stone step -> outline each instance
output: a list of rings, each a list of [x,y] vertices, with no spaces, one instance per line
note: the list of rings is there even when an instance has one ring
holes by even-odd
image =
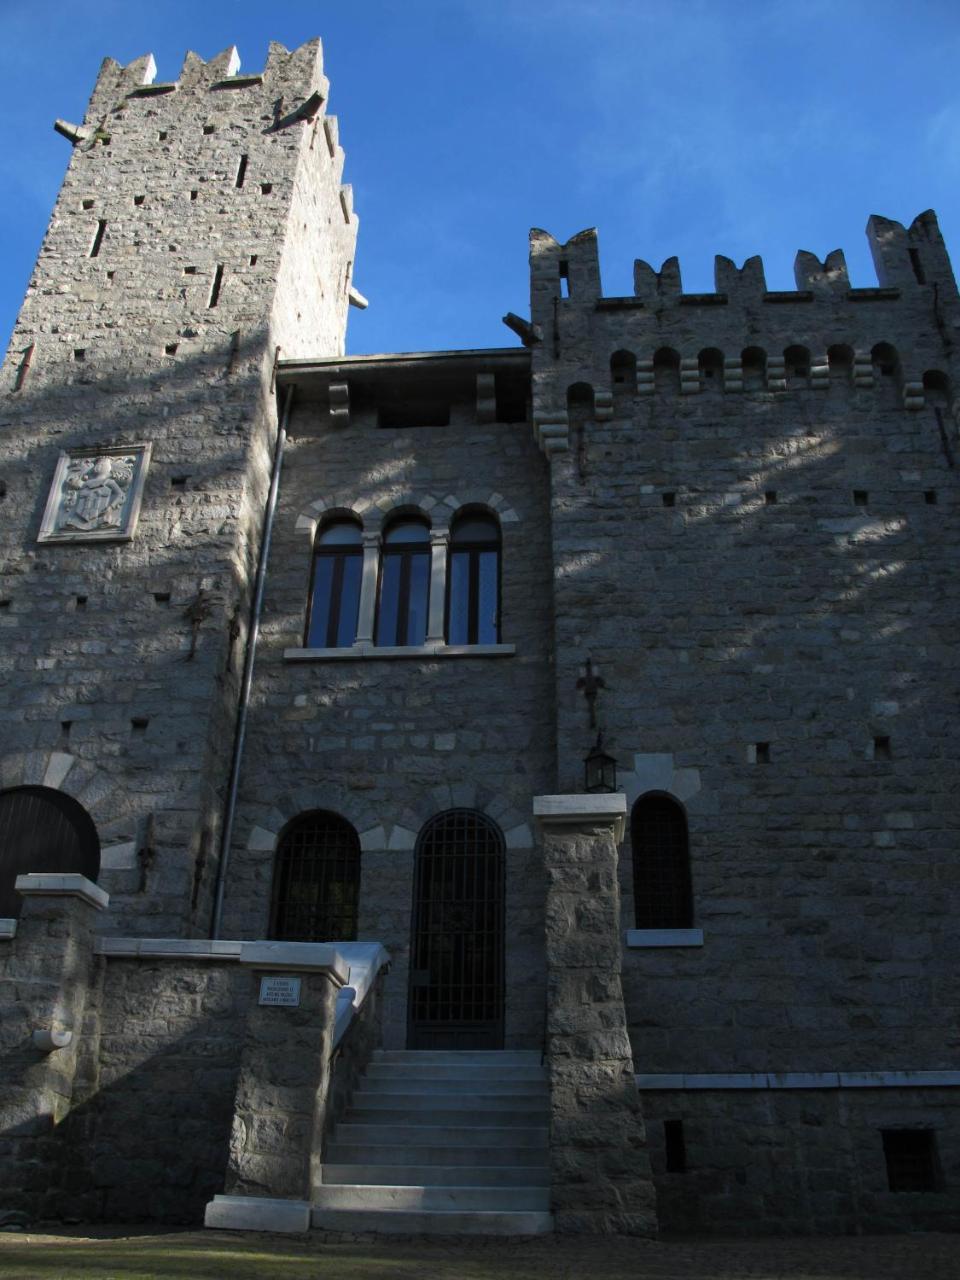
[[[404,1080],[473,1082],[482,1083],[493,1080],[506,1081],[547,1081],[546,1070],[538,1062],[524,1063],[507,1063],[493,1070],[489,1067],[473,1063],[449,1063],[423,1064],[412,1062],[389,1062],[374,1059],[369,1065],[366,1074],[367,1079],[383,1079]]]
[[[546,1105],[532,1106],[529,1100],[489,1099],[449,1103],[445,1097],[420,1099],[421,1106],[412,1105],[401,1096],[369,1099],[361,1095],[356,1095],[345,1119],[347,1123],[372,1124],[405,1123],[450,1126],[483,1126],[508,1127],[512,1124],[543,1127],[549,1122]]]
[[[474,1168],[470,1165],[429,1165],[390,1163],[325,1163],[322,1168],[323,1185],[346,1184],[419,1186],[429,1184],[435,1186],[478,1186],[549,1189],[549,1171],[545,1163],[526,1165],[492,1165]]]
[[[553,1229],[552,1215],[546,1212],[455,1211],[317,1209],[312,1210],[311,1223],[313,1227],[327,1230],[389,1234],[446,1235],[497,1235],[512,1236],[548,1233]]]
[[[371,1056],[371,1062],[409,1063],[415,1065],[478,1065],[495,1072],[501,1065],[523,1065],[542,1066],[540,1051],[517,1050],[483,1051],[421,1050],[377,1049]]]
[[[394,1145],[408,1144],[417,1146],[450,1147],[470,1146],[528,1148],[543,1149],[547,1147],[548,1131],[546,1126],[521,1125],[491,1126],[486,1125],[406,1124],[377,1123],[367,1124],[346,1122],[338,1124],[334,1136],[337,1143],[352,1144],[375,1143]]]
[[[466,1082],[458,1078],[424,1079],[409,1075],[401,1076],[387,1072],[373,1077],[368,1073],[362,1080],[363,1092],[390,1093],[399,1092],[432,1096],[440,1093],[470,1097],[488,1097],[505,1094],[520,1096],[547,1097],[547,1083],[545,1078],[524,1080],[508,1079],[482,1079]]]
[[[339,1138],[327,1145],[326,1158],[333,1164],[409,1164],[476,1167],[510,1165],[543,1168],[546,1160],[545,1148],[520,1145],[506,1146],[502,1145],[486,1146],[465,1143],[459,1146],[443,1145],[429,1145],[404,1141],[401,1145],[384,1141],[345,1141]]]
[[[517,1186],[510,1187],[484,1186],[340,1183],[325,1183],[315,1189],[312,1197],[314,1209],[472,1211],[549,1211],[549,1189],[545,1187]]]

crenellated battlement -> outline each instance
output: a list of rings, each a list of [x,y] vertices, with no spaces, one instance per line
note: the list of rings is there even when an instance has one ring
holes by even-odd
[[[111,113],[123,108],[128,99],[161,97],[172,94],[220,92],[261,87],[275,98],[283,98],[281,114],[293,112],[312,99],[319,105],[327,100],[330,85],[323,73],[322,45],[319,39],[312,39],[292,51],[277,42],[271,42],[265,67],[262,72],[240,76],[241,61],[236,46],[230,46],[207,61],[191,50],[185,54],[179,77],[175,81],[157,82],[157,65],[152,54],[145,54],[123,66],[109,56],[103,60],[84,120],[86,127],[96,127]]]
[[[872,215],[866,227],[878,279],[878,288],[852,289],[842,249],[833,250],[823,261],[805,249],[797,252],[794,265],[796,291],[768,291],[761,257],[749,257],[740,268],[723,254],[715,257],[715,293],[687,294],[683,292],[680,262],[676,257],[667,258],[658,270],[642,258],[635,261],[633,299],[605,298],[601,286],[596,229],[586,229],[562,244],[544,230],[533,229],[529,235],[534,324],[543,321],[555,298],[577,302],[603,302],[646,307],[658,311],[669,304],[747,306],[791,301],[844,300],[862,301],[873,295],[892,299],[891,289],[911,293],[936,286],[939,292],[955,298],[957,291],[953,271],[933,210],[920,214],[907,229],[896,221]]]
[[[627,398],[636,405],[674,394],[685,399],[699,394],[817,392],[847,388],[860,396],[883,389],[884,402],[912,412],[933,404],[956,413],[952,390],[960,378],[954,335],[960,327],[960,309],[951,265],[933,211],[926,211],[909,226],[873,215],[866,226],[879,281],[875,287],[851,287],[843,250],[834,250],[823,259],[802,249],[795,258],[796,290],[768,290],[761,257],[751,257],[740,268],[729,258],[717,255],[713,293],[684,293],[679,259],[671,256],[658,269],[638,258],[634,266],[634,295],[627,297],[603,296],[596,231],[588,228],[562,244],[541,229],[531,231],[531,294],[536,432],[548,453],[566,447],[567,425],[578,413],[599,421],[612,419]]]

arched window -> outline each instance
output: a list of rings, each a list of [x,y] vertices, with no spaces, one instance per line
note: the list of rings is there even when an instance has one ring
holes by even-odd
[[[431,559],[430,532],[427,523],[421,519],[405,517],[391,524],[385,533],[381,565],[378,601],[376,644],[380,646],[419,646],[424,644],[427,632]]]
[[[693,910],[687,826],[683,808],[666,794],[653,792],[641,797],[634,805],[631,818],[631,838],[633,857],[635,914],[637,929],[684,929],[693,926]]]
[[[360,866],[360,844],[355,830],[345,819],[334,813],[318,810],[299,816],[284,829],[278,843],[273,882],[270,937],[278,940],[330,942],[356,940]]]
[[[447,618],[447,643],[452,644],[495,644],[499,642],[500,549],[501,541],[498,520],[485,513],[468,513],[458,518],[452,527],[449,556]]]
[[[785,374],[789,389],[809,386],[810,370],[810,352],[806,347],[799,345],[792,345],[784,350]]]
[[[701,388],[705,390],[721,390],[723,386],[724,374],[724,357],[722,352],[715,348],[707,348],[700,351],[698,357],[698,366]]]
[[[19,916],[23,899],[14,889],[17,876],[30,873],[78,873],[95,882],[100,870],[100,843],[94,822],[83,806],[71,797],[57,790],[41,786],[23,786],[0,792],[0,917],[15,918]]]
[[[667,393],[679,393],[680,387],[680,356],[676,351],[670,348],[661,348],[654,354],[653,361],[655,390],[658,394]]]
[[[762,391],[766,389],[767,371],[767,358],[765,350],[758,347],[750,347],[743,350],[741,355],[744,391]]]
[[[362,571],[361,528],[354,520],[337,520],[321,528],[316,538],[310,592],[310,601],[305,642],[307,647],[334,648],[352,646],[356,636]]]

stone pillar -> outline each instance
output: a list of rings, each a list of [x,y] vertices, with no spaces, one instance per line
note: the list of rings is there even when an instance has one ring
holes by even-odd
[[[547,884],[545,942],[547,969],[547,1060],[550,1088],[550,1143],[552,1202],[556,1231],[563,1233],[657,1234],[655,1198],[622,992],[617,846],[623,830],[626,798],[621,794],[536,796],[533,811],[540,825]]]
[[[437,527],[431,531],[431,569],[428,624],[426,643],[443,643],[445,638],[446,583],[449,531],[443,527]]]
[[[81,874],[19,875],[14,886],[26,899],[13,938],[0,944],[0,1126],[4,1150],[0,1165],[0,1204],[6,1209],[20,1209],[33,1216],[58,1213],[65,1154],[59,1143],[59,1126],[71,1109],[88,997],[96,978],[95,929],[97,913],[108,905],[109,895]]]
[[[361,584],[356,639],[357,644],[365,643],[372,644],[374,639],[377,588],[380,554],[380,533],[364,532],[362,536],[363,543]]]
[[[334,945],[280,942],[245,943],[240,961],[252,968],[250,996],[235,1102],[224,1195],[217,1196],[207,1206],[204,1223],[210,1227],[301,1232],[309,1229],[312,1188],[320,1182],[321,1152],[338,990],[347,983],[348,969]]]

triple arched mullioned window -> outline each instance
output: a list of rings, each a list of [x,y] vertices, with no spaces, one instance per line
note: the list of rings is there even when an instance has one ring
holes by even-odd
[[[419,647],[434,641],[460,647],[500,643],[501,537],[498,519],[484,510],[467,510],[457,516],[449,531],[433,529],[422,515],[402,515],[387,525],[381,538],[364,534],[358,520],[340,517],[321,525],[315,541],[305,641],[307,648],[321,649],[348,648],[361,641],[380,647]]]

